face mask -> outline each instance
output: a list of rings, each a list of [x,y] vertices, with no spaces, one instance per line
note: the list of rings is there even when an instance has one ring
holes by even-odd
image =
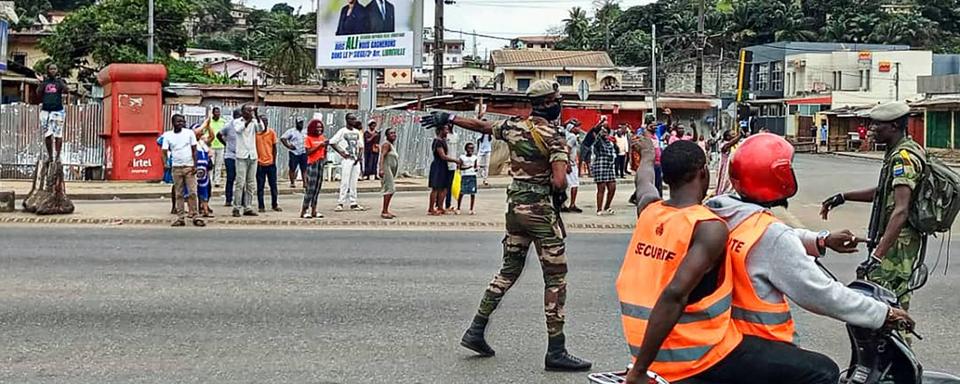
[[[549,121],[554,121],[560,118],[562,110],[561,104],[558,102],[556,102],[551,105],[546,107],[536,108],[533,110],[532,114],[539,117],[543,118]]]

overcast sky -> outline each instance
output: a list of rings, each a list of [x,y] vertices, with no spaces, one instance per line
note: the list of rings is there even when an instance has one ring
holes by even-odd
[[[457,0],[456,4],[445,6],[445,24],[448,29],[500,37],[508,40],[477,37],[477,54],[483,56],[486,50],[492,50],[500,48],[507,44],[509,38],[522,35],[543,35],[549,28],[561,25],[563,19],[567,17],[569,8],[580,6],[592,13],[592,0]],[[284,1],[268,0],[245,0],[245,5],[268,10],[276,3],[285,2],[295,7],[301,7],[301,13],[311,12],[316,7],[315,0],[288,0]],[[425,0],[424,15],[424,27],[433,27],[434,4],[433,0]],[[649,3],[654,0],[621,0],[621,7],[625,9],[631,6]],[[466,41],[464,54],[472,54],[473,36],[463,35],[462,38]],[[461,38],[460,34],[447,32],[445,38]]]

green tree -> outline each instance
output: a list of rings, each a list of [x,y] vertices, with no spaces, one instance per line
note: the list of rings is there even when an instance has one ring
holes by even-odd
[[[274,13],[263,26],[258,27],[255,32],[257,44],[261,44],[264,48],[262,54],[265,68],[276,76],[282,82],[288,84],[300,84],[305,80],[315,71],[313,51],[306,47],[306,43],[302,35],[307,33],[295,17],[282,13]]]
[[[569,12],[569,17],[563,20],[565,37],[557,44],[561,49],[576,50],[584,50],[588,47],[590,36],[590,21],[585,10],[579,7],[573,7]]]
[[[273,5],[270,12],[273,13],[279,13],[289,15],[293,15],[295,11],[293,7],[286,3],[278,3]]]
[[[100,69],[111,63],[137,63],[146,61],[146,29],[147,5],[141,0],[103,0],[97,4],[82,8],[72,13],[59,25],[54,34],[41,40],[40,47],[64,73],[79,69],[82,80],[93,81],[92,76]],[[189,5],[183,0],[155,0],[155,19],[157,20],[155,32],[155,54],[159,61],[173,52],[184,53],[188,37],[182,25],[189,13]]]
[[[193,32],[196,34],[209,34],[229,30],[234,24],[234,20],[231,13],[232,9],[232,4],[230,0],[196,0],[190,7],[198,21]]]

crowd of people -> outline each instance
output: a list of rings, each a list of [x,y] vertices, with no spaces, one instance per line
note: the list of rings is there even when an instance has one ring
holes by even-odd
[[[224,188],[225,207],[232,208],[233,217],[257,216],[267,210],[265,196],[268,189],[270,193],[270,210],[283,212],[278,201],[278,168],[276,163],[280,146],[288,152],[288,176],[290,188],[296,188],[298,177],[302,180],[304,195],[299,216],[305,219],[325,217],[317,208],[318,195],[322,187],[328,151],[339,154],[340,184],[335,211],[367,211],[358,201],[358,180],[381,180],[382,202],[381,219],[396,219],[390,207],[396,187],[400,161],[396,146],[397,132],[391,128],[381,133],[375,120],[368,120],[365,131],[355,113],[346,115],[343,126],[327,139],[324,123],[317,118],[305,123],[303,118],[296,118],[294,125],[279,135],[266,117],[259,115],[256,106],[246,105],[233,111],[233,120],[226,122],[219,107],[213,107],[210,117],[187,129],[185,116],[175,114],[172,118],[173,130],[163,134],[157,141],[164,153],[165,174],[164,181],[173,184],[171,195],[171,214],[179,215],[174,226],[184,226],[188,217],[196,226],[205,226],[203,219],[214,217],[209,202],[215,188]],[[466,213],[475,216],[477,185],[488,185],[489,165],[493,138],[484,134],[475,142],[469,142],[461,146],[458,135],[451,134],[452,128],[439,129],[432,147],[434,159],[429,176],[430,198],[429,215],[460,214],[466,199],[468,206]],[[257,199],[257,210],[252,207],[254,195]]]

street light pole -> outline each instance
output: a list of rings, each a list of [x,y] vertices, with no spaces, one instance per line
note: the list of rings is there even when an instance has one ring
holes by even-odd
[[[154,62],[154,0],[148,0],[148,27],[147,50],[147,61],[151,63]]]

